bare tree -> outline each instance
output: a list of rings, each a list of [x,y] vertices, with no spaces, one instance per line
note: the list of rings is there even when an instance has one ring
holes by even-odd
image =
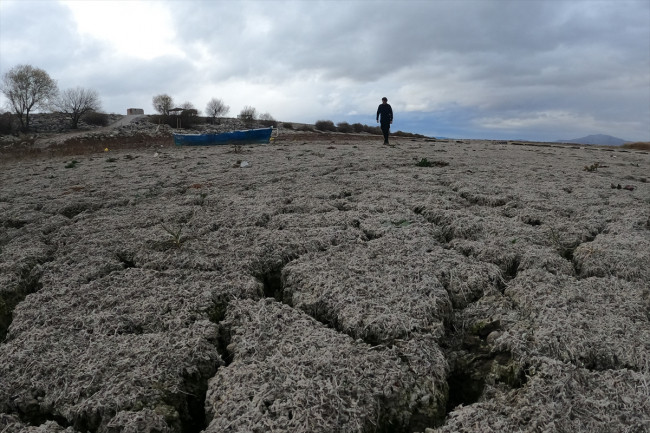
[[[71,119],[71,129],[77,129],[80,118],[87,113],[93,111],[98,111],[102,108],[98,93],[94,90],[77,87],[75,88],[67,89],[60,93],[58,97],[53,100],[52,108],[67,115]]]
[[[189,112],[196,116],[198,116],[200,113],[191,102],[185,102],[179,106],[181,107],[184,111]]]
[[[191,102],[185,102],[179,107],[183,110],[179,113],[180,117],[181,125],[186,128],[188,128],[198,122],[199,118],[198,119],[199,112],[194,106]]]
[[[153,106],[156,111],[165,116],[169,115],[170,110],[173,108],[174,103],[172,97],[166,94],[159,94],[161,95],[154,96],[152,100]]]
[[[270,113],[267,112],[260,115],[259,114],[259,119],[262,125],[266,126],[270,126],[277,127],[277,122],[272,116]]]
[[[181,108],[185,110],[195,110],[195,109],[194,105],[190,102],[189,101],[181,104],[179,108]]]
[[[8,98],[8,108],[16,114],[20,121],[22,131],[29,131],[29,115],[32,110],[47,107],[49,101],[57,95],[58,91],[57,84],[44,70],[28,65],[18,65],[7,72],[3,77],[1,88],[2,93]]]
[[[229,112],[230,108],[229,106],[225,105],[221,99],[213,98],[207,103],[206,109],[206,114],[213,119],[214,123],[218,117],[223,117]]]
[[[257,113],[255,108],[250,106],[245,106],[241,111],[239,115],[239,117],[246,125],[250,127],[253,123],[257,116]]]

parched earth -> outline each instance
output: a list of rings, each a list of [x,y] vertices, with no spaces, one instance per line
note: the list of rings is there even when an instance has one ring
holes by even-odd
[[[363,135],[281,134],[272,144],[242,147],[173,148],[168,139],[150,140],[140,147],[74,155],[47,154],[0,161],[0,431],[5,432],[465,432],[650,432],[650,155],[646,152],[528,143],[399,138],[393,148]]]

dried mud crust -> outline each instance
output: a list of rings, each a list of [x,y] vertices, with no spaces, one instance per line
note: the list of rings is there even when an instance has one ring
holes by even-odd
[[[650,188],[646,182],[650,159],[644,152],[605,152],[574,147],[400,139],[397,147],[382,146],[371,139],[296,132],[267,146],[196,148],[155,147],[66,156],[50,156],[0,161],[0,431],[180,432],[217,431],[421,431],[649,431],[650,335]],[[427,168],[416,165],[423,158],[440,163]],[[633,190],[611,188],[612,184],[633,184]],[[582,168],[600,162],[595,172]]]
[[[422,377],[400,360],[398,348],[371,347],[325,326],[302,312],[268,298],[261,301],[246,300],[232,302],[223,325],[228,335],[229,366],[219,370],[209,384],[206,401],[208,414],[211,420],[206,432],[271,430],[317,432],[346,431],[401,431],[421,427],[424,420],[434,421],[444,410],[444,383],[439,380],[444,368],[444,360],[435,354],[427,361],[430,366],[429,377]]]

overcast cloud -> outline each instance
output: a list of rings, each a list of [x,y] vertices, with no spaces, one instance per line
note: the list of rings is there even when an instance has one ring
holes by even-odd
[[[221,98],[230,108],[232,117],[248,104],[278,120],[311,123],[321,119],[375,124],[375,110],[382,96],[387,96],[396,114],[393,129],[430,135],[466,138],[553,140],[575,138],[598,133],[635,141],[650,141],[650,0],[565,0],[303,1],[105,1],[1,0],[0,5],[0,73],[22,63],[45,69],[62,89],[79,86],[99,91],[106,112],[125,113],[127,108],[141,108],[152,114],[152,96],[165,92],[179,105],[188,101],[201,111],[212,97]]]

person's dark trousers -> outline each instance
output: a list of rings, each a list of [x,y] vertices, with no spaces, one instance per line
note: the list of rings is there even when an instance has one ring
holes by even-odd
[[[381,124],[381,128],[384,138],[384,143],[388,143],[389,132],[390,128],[390,123],[388,122],[384,123],[383,121]]]

